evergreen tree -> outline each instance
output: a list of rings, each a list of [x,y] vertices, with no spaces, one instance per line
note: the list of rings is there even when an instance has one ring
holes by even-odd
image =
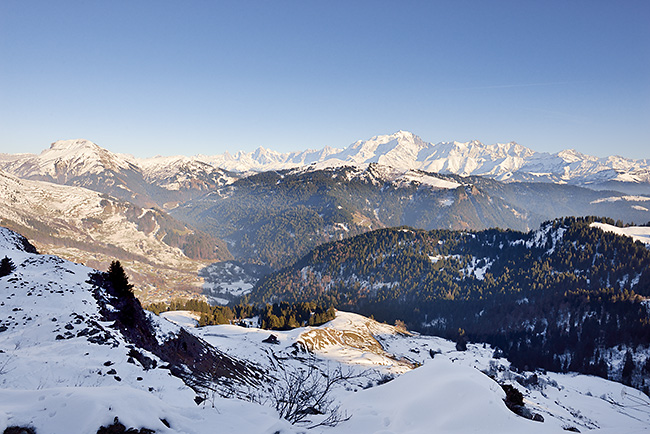
[[[132,294],[133,285],[129,283],[128,278],[119,260],[114,260],[111,264],[108,271],[108,279],[114,289],[118,295]]]
[[[6,276],[12,273],[15,269],[16,268],[12,260],[6,256],[1,260],[0,261],[0,277]]]
[[[632,355],[629,350],[626,352],[624,364],[622,371],[622,382],[627,385],[631,385],[632,374],[635,367]]]

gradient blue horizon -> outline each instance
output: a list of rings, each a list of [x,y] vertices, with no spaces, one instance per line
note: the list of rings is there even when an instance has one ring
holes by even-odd
[[[429,142],[478,140],[488,143],[515,141],[534,150],[553,153],[569,147],[594,156],[619,155],[630,158],[650,158],[650,2],[644,1],[431,1],[364,1],[350,2],[270,1],[112,2],[4,0],[0,6],[0,153],[39,152],[58,139],[87,138],[110,150],[140,156],[213,154],[266,147],[282,152],[330,146],[339,148],[373,136],[407,129]]]

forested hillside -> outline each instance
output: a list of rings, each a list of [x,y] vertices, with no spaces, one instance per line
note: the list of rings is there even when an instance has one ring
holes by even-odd
[[[542,221],[568,215],[600,215],[628,222],[644,223],[650,220],[647,197],[628,196],[615,192],[597,191],[575,186],[544,183],[507,183],[476,176],[443,175],[412,170],[405,171],[373,163],[365,167],[345,166],[334,168],[310,167],[292,170],[266,172],[241,179],[172,210],[173,216],[215,236],[229,241],[229,248],[236,259],[268,265],[276,269],[289,265],[313,248],[323,243],[356,235],[375,229],[405,225],[422,229],[480,230],[495,227],[523,230],[538,227]]]
[[[516,210],[500,199],[490,197],[472,185],[456,181],[447,177],[421,172],[400,172],[384,166],[370,165],[366,170],[351,166],[319,170],[273,171],[250,176],[172,211],[172,215],[218,237],[230,241],[229,249],[237,258],[266,264],[276,268],[290,264],[313,248],[320,244],[384,227],[407,225],[423,228],[480,229],[497,226],[525,229],[529,226],[523,210]]]
[[[527,233],[493,229],[478,232],[438,230],[427,231],[402,228],[378,230],[316,248],[292,266],[265,278],[253,290],[249,300],[254,302],[301,301],[312,300],[365,314],[386,321],[404,320],[411,329],[457,339],[492,343],[520,367],[539,367],[559,371],[571,370],[606,376],[643,388],[649,386],[650,360],[647,355],[650,342],[650,319],[647,299],[650,295],[650,253],[644,244],[590,227],[595,218],[565,218],[544,223],[539,230]]]

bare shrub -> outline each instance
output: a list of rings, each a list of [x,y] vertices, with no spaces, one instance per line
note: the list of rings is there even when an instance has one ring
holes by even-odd
[[[351,371],[344,371],[340,366],[332,370],[328,366],[324,371],[318,368],[314,360],[310,360],[303,365],[297,367],[279,363],[276,380],[268,394],[265,398],[257,399],[262,405],[269,405],[276,409],[281,417],[293,424],[303,425],[310,429],[319,426],[334,426],[344,421],[349,420],[350,416],[340,410],[340,405],[332,398],[331,393],[336,386],[357,378],[364,377],[366,373],[355,374]]]

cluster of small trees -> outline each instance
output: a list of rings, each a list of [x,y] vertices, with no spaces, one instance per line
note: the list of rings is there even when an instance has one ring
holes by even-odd
[[[195,299],[180,299],[165,303],[153,303],[145,306],[146,309],[157,314],[168,311],[187,310],[200,314],[199,326],[236,323],[244,319],[259,317],[259,327],[264,329],[277,330],[286,330],[303,326],[315,326],[320,325],[335,318],[336,310],[331,306],[327,307],[313,302],[264,304],[258,306],[251,304],[237,304],[231,308],[227,306],[213,306],[204,301]]]
[[[326,308],[313,302],[303,302],[290,304],[286,302],[272,304],[267,304],[259,311],[260,321],[260,327],[265,329],[282,330],[292,329],[303,326],[318,326],[335,318],[336,312],[332,306]]]

